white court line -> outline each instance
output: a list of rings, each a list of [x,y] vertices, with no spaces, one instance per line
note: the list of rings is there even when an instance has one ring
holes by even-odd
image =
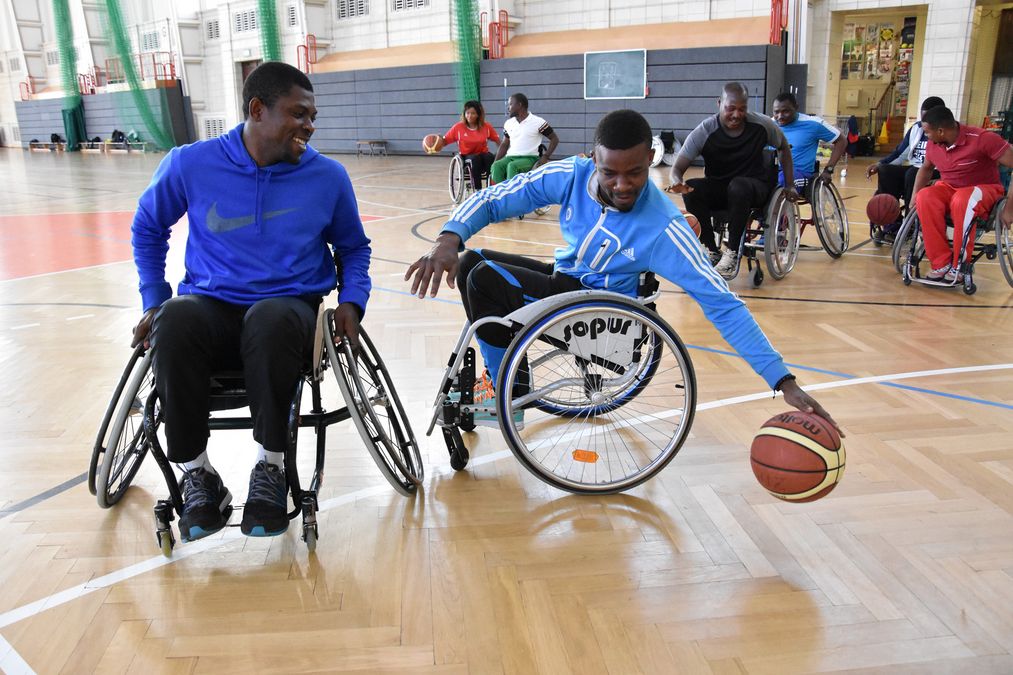
[[[85,314],[83,315],[78,315],[66,318],[65,321],[74,321],[93,317],[95,314]]]
[[[21,330],[34,327],[37,327],[41,325],[40,323],[30,323],[28,324],[24,324],[17,326],[11,327],[10,330],[14,331]]]
[[[223,534],[186,544],[175,551],[170,559],[159,555],[0,614],[0,629],[24,620],[42,612],[139,575],[222,546],[242,536],[238,528],[228,527]],[[802,387],[806,391],[824,390],[855,385],[963,373],[1013,369],[1013,363],[1005,363],[908,372],[877,376],[839,380]],[[6,640],[0,637],[0,669],[9,674],[34,672]],[[389,485],[382,484],[329,499],[320,503],[318,512],[324,512],[362,498],[385,493],[391,489]],[[765,392],[721,399],[697,405],[697,412],[771,397],[771,392]],[[473,458],[468,466],[479,466],[512,456],[510,449]],[[440,464],[434,473],[440,475],[451,473],[450,464]]]
[[[49,276],[71,272],[95,269],[132,262],[131,258],[126,260],[109,262],[100,264],[84,266],[70,269],[53,271],[25,276],[21,276],[8,279],[0,279],[0,283],[7,283]]]

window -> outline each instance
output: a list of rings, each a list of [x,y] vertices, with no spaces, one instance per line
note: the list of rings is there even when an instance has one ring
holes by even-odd
[[[220,24],[218,19],[208,20],[206,24],[206,40],[216,40],[220,38]]]
[[[141,34],[140,45],[141,52],[150,52],[159,51],[159,47],[160,43],[159,39],[159,35],[157,31],[149,31]]]
[[[21,68],[21,63],[19,57],[13,57],[9,59],[9,69],[11,73],[19,72]]]
[[[294,27],[298,26],[298,18],[295,5],[288,5],[286,9],[286,25],[289,27]]]
[[[256,10],[245,10],[247,11],[237,12],[234,15],[234,21],[233,32],[238,33],[256,31],[258,27]]]
[[[363,16],[369,15],[369,4],[368,0],[337,0],[337,17],[339,20]]]
[[[215,138],[223,134],[225,122],[224,118],[204,118],[204,135],[205,139]]]
[[[391,0],[391,10],[395,12],[426,8],[430,6],[430,0]]]
[[[59,65],[60,61],[60,55],[58,50],[51,50],[46,52],[46,61],[49,66],[54,66]]]

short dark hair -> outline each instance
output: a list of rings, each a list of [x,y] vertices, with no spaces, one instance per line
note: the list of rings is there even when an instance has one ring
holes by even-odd
[[[956,120],[951,110],[944,106],[936,106],[926,111],[922,116],[922,123],[937,128],[947,128],[956,126]]]
[[[594,139],[595,144],[611,150],[626,150],[643,143],[651,148],[652,142],[652,130],[644,116],[634,110],[622,109],[607,114],[600,120],[596,128]]]
[[[782,92],[777,95],[774,100],[775,103],[780,102],[789,102],[794,108],[798,109],[798,104],[797,99],[793,93],[787,92]]]
[[[920,108],[921,111],[926,111],[938,106],[945,106],[945,103],[943,99],[937,96],[930,96],[923,101]]]
[[[529,105],[527,97],[522,93],[515,93],[510,96],[516,101],[526,109],[527,109]]]
[[[748,90],[746,86],[740,82],[728,82],[723,86],[722,95],[723,97],[730,96],[748,100]]]
[[[313,87],[309,79],[302,71],[284,62],[270,61],[262,64],[253,70],[247,78],[243,86],[243,111],[244,117],[248,117],[250,103],[253,98],[259,98],[269,109],[281,97],[289,93],[293,86],[297,86],[308,91],[313,92]]]

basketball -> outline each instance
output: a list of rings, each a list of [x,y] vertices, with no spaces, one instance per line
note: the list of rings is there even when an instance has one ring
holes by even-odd
[[[689,213],[683,213],[684,216],[687,222],[697,236],[699,237],[701,229],[699,221],[693,214]]]
[[[896,221],[900,214],[900,206],[898,201],[893,195],[883,193],[873,196],[869,201],[866,208],[867,215],[871,224],[881,226],[891,225]]]
[[[807,502],[819,499],[833,490],[843,474],[845,466],[845,452],[839,433],[829,423],[816,415],[793,410],[776,415],[764,423],[751,445],[751,466],[758,481],[772,495],[786,501]]]
[[[433,154],[438,152],[443,148],[444,144],[442,136],[434,133],[435,134],[429,134],[425,136],[422,142],[423,148],[428,154]]]

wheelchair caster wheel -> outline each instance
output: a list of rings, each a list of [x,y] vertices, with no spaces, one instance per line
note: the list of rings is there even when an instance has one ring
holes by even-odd
[[[303,533],[303,539],[305,542],[309,553],[313,553],[315,552],[318,539],[318,532],[315,525],[311,527],[304,526]]]
[[[976,284],[972,283],[964,284],[963,290],[966,295],[973,295],[977,289]]]
[[[906,286],[910,286],[912,282],[912,279],[907,275],[906,274],[903,278],[903,282]]]
[[[168,558],[172,556],[172,552],[175,544],[175,540],[171,529],[170,529],[156,531],[156,539],[162,554],[164,557]]]
[[[311,553],[315,551],[318,537],[318,532],[316,515],[317,509],[317,501],[315,491],[309,490],[302,493],[301,502],[302,519],[303,525],[302,539],[306,543],[308,551]]]
[[[452,468],[456,471],[461,471],[466,467],[470,458],[469,452],[464,444],[457,427],[443,427],[443,433],[450,457],[450,463]]]
[[[754,272],[752,280],[754,287],[758,287],[762,284],[764,279],[764,275],[758,264]]]
[[[474,431],[475,427],[474,423],[466,422],[462,420],[458,425],[461,431],[470,432]]]

